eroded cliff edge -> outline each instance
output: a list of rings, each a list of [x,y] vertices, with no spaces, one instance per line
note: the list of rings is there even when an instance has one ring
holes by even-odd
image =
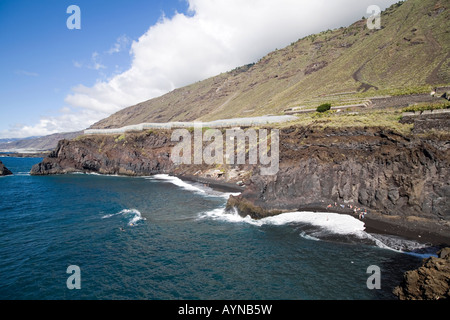
[[[9,169],[5,167],[3,163],[0,160],[0,176],[5,176],[14,174],[9,170]]]
[[[428,239],[431,233],[439,234],[448,240],[450,236],[449,228],[450,210],[449,206],[450,192],[449,166],[450,160],[448,137],[430,134],[410,136],[406,137],[391,130],[382,128],[350,128],[326,129],[293,127],[282,131],[280,138],[280,170],[276,176],[252,176],[245,191],[239,197],[231,197],[228,204],[239,208],[245,215],[255,211],[258,218],[268,214],[276,214],[278,210],[326,210],[353,213],[349,206],[361,208],[370,212],[364,219],[371,220],[380,232],[408,234],[413,237]]]
[[[94,172],[102,174],[147,175],[162,173],[193,177],[209,177],[218,182],[228,182],[234,185],[238,180],[246,187],[240,196],[229,198],[228,207],[236,208],[240,214],[260,218],[285,211],[300,210],[327,210],[353,214],[349,207],[359,207],[370,212],[366,217],[380,232],[395,233],[408,231],[416,237],[422,237],[425,241],[432,235],[438,235],[445,240],[450,238],[450,177],[449,173],[450,165],[449,135],[444,133],[405,136],[388,129],[375,127],[327,128],[293,126],[280,130],[280,148],[279,171],[275,176],[261,176],[257,167],[248,165],[239,167],[198,165],[186,166],[175,166],[170,159],[170,152],[175,143],[170,140],[170,131],[151,131],[121,135],[85,136],[70,141],[62,140],[51,154],[40,163],[33,167],[31,173],[35,175],[57,174],[73,172]],[[213,171],[221,173],[216,175],[206,174]]]
[[[450,248],[442,248],[437,254],[437,257],[432,257],[424,259],[422,265],[417,270],[411,270],[406,272],[400,285],[394,289],[393,293],[401,300],[433,300],[446,299],[450,298]]]
[[[170,140],[170,133],[163,131],[156,134],[149,132],[144,132],[136,134],[120,135],[102,135],[82,136],[73,140],[61,140],[54,151],[40,163],[32,167],[31,172],[32,175],[40,175],[61,174],[77,172],[139,176],[144,176],[169,172],[173,169],[173,165],[170,160],[170,151],[174,144]]]

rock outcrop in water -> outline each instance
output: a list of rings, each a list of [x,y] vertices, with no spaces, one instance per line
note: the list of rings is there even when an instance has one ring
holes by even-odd
[[[394,293],[400,300],[431,300],[446,299],[450,298],[450,248],[445,248],[438,252],[438,257],[431,257],[424,260],[423,264],[420,268],[406,272],[401,285],[394,289]]]
[[[12,175],[13,174],[9,169],[5,167],[3,163],[0,160],[0,176]]]

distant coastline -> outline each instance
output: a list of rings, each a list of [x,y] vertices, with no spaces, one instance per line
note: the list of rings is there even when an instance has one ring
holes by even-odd
[[[0,157],[8,157],[27,158],[43,158],[47,157],[50,153],[51,152],[31,152],[27,153],[17,152],[0,152]]]

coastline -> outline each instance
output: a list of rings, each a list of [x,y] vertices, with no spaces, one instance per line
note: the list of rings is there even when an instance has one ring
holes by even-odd
[[[225,192],[238,192],[242,194],[227,201],[231,207],[241,202],[241,214],[259,218],[284,212],[301,211],[314,211],[344,213],[359,219],[359,212],[354,213],[349,204],[354,205],[371,212],[365,216],[364,221],[368,232],[398,236],[435,245],[450,244],[449,210],[446,199],[448,187],[448,152],[440,136],[432,136],[424,140],[419,137],[405,136],[381,127],[357,127],[320,129],[312,127],[293,126],[280,130],[280,168],[276,176],[267,177],[258,174],[255,166],[227,167],[207,166],[177,166],[172,163],[170,156],[173,145],[166,132],[145,132],[128,134],[121,140],[114,136],[88,136],[75,140],[62,140],[54,151],[31,169],[30,175],[46,175],[65,173],[74,171],[136,176],[147,176],[155,174],[168,174],[183,180],[203,184]]]
[[[441,227],[436,221],[423,221],[419,222],[411,221],[407,219],[394,216],[389,216],[383,215],[370,209],[368,214],[364,214],[364,218],[360,218],[359,213],[354,214],[353,210],[347,207],[342,208],[340,205],[333,206],[329,208],[321,203],[307,205],[301,206],[294,210],[283,210],[282,212],[302,211],[323,212],[329,212],[349,215],[364,222],[366,232],[373,234],[378,234],[392,236],[396,236],[408,240],[412,240],[430,247],[437,247],[441,248],[450,246],[450,233],[446,233],[438,228]],[[212,178],[207,178],[190,175],[180,175],[175,176],[185,181],[206,184],[212,188],[219,191],[230,192],[241,192],[246,189],[231,182],[222,181]]]
[[[28,153],[12,152],[0,152],[0,158],[4,157],[21,158],[43,158],[47,157],[50,153],[50,151],[46,152],[32,152]]]
[[[192,175],[191,175],[172,174],[174,176],[182,180],[190,182],[194,182],[208,185],[210,187],[218,191],[229,192],[242,192],[246,189],[243,187],[231,182],[221,181],[211,178],[200,177]]]
[[[442,248],[450,245],[450,233],[446,230],[437,221],[414,221],[413,219],[409,219],[396,216],[387,216],[372,210],[361,219],[358,212],[356,215],[351,209],[338,206],[334,206],[330,208],[325,207],[322,205],[319,204],[315,205],[308,205],[299,207],[297,211],[329,212],[349,215],[364,222],[365,226],[365,230],[369,233],[401,237],[407,240],[413,240],[425,245],[434,247],[434,246]]]

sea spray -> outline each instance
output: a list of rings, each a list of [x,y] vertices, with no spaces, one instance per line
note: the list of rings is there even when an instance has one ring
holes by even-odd
[[[324,228],[335,234],[350,234],[361,235],[365,228],[364,223],[350,216],[335,213],[307,212],[293,212],[283,213],[278,215],[256,220],[249,217],[242,217],[235,211],[230,213],[225,212],[225,208],[219,208],[203,213],[200,217],[204,218],[209,217],[231,222],[246,222],[257,226],[268,225],[284,225],[294,223],[305,223]]]
[[[365,226],[364,222],[349,215],[326,212],[290,212],[257,220],[253,219],[249,216],[243,217],[238,214],[236,210],[226,212],[225,208],[218,208],[200,214],[198,218],[203,219],[207,218],[232,223],[246,223],[260,227],[266,225],[279,226],[291,224],[304,225],[312,226],[320,230],[316,229],[312,232],[304,230],[300,230],[300,236],[305,239],[310,240],[319,241],[331,235],[344,236],[351,236],[364,242],[368,240],[371,243],[380,248],[401,253],[410,253],[407,251],[425,248],[426,245],[397,237],[393,237],[385,235],[371,234],[365,231]]]
[[[236,196],[241,193],[221,192],[214,189],[199,183],[190,183],[183,180],[177,177],[172,176],[165,174],[158,174],[151,177],[147,177],[146,179],[151,180],[159,180],[168,182],[188,191],[194,192],[203,195],[203,196],[220,197],[228,199],[230,195]]]
[[[143,216],[142,218],[141,212],[136,209],[124,209],[119,212],[113,214],[109,214],[102,216],[102,219],[105,219],[120,215],[124,216],[127,219],[128,223],[126,223],[130,226],[133,226],[141,220],[146,220]]]

